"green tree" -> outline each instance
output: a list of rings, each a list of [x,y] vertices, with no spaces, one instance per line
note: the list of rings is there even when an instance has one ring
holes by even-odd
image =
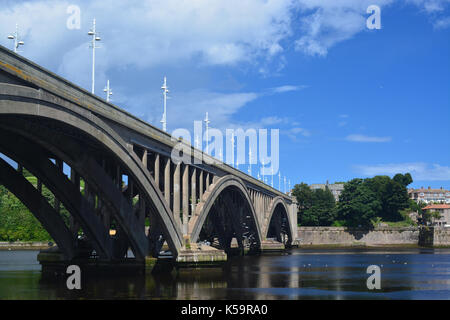
[[[399,183],[405,187],[406,187],[413,182],[413,180],[411,174],[409,173],[404,174],[404,175],[399,173],[394,176],[393,180]]]
[[[377,216],[381,218],[385,221],[399,221],[403,219],[403,217],[400,213],[400,211],[406,208],[410,205],[406,186],[413,181],[409,173],[404,175],[400,174],[395,175],[393,179],[388,176],[376,176],[365,180],[368,186],[376,195],[381,204],[380,212],[377,212]]]
[[[378,198],[376,193],[369,187],[369,181],[361,179],[354,179],[344,184],[344,189],[340,197],[340,200],[337,206],[337,219],[345,222],[345,225],[353,227],[373,228],[372,220],[374,220],[381,209],[381,203]]]
[[[298,220],[301,226],[328,226],[333,223],[335,216],[335,200],[330,190],[326,189],[326,190],[319,189],[315,190],[311,190],[307,184],[303,183],[294,186],[293,193],[297,200],[299,209],[298,214]]]
[[[335,218],[335,200],[333,195],[330,190],[317,189],[313,191],[313,197],[312,206],[303,212],[300,218],[300,224],[304,226],[330,226],[334,222]]]

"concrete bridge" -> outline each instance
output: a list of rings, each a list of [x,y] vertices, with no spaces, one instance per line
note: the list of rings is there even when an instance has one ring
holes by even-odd
[[[0,182],[19,198],[30,210],[54,239],[65,261],[94,256],[104,262],[123,260],[128,250],[132,250],[135,260],[144,261],[147,256],[160,257],[164,249],[177,261],[199,260],[201,249],[196,243],[207,241],[211,244],[207,248],[227,253],[236,252],[260,251],[278,244],[289,246],[296,234],[296,205],[291,197],[224,163],[210,164],[213,158],[199,150],[192,149],[194,157],[202,158],[201,164],[174,163],[171,159],[171,151],[178,142],[168,134],[1,46],[0,49],[0,152],[18,163],[17,169],[0,158]],[[23,167],[37,177],[37,186],[30,183],[23,175]],[[54,201],[50,204],[42,194],[43,185],[54,194]],[[71,214],[67,221],[61,213],[63,208]]]

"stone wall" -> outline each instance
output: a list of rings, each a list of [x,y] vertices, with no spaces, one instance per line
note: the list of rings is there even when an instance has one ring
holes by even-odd
[[[419,228],[400,228],[380,227],[370,231],[357,229],[348,229],[344,227],[299,227],[298,230],[299,245],[334,245],[345,246],[360,245],[371,246],[394,245],[417,245],[419,241]]]
[[[434,238],[433,245],[436,246],[449,246],[450,244],[450,228],[436,228],[434,232]]]
[[[419,244],[423,246],[450,246],[450,228],[432,227],[424,227],[420,229]]]

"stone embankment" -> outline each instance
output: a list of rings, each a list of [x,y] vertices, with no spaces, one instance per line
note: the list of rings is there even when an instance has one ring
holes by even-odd
[[[298,230],[299,245],[302,246],[360,246],[373,246],[396,245],[402,246],[405,245],[418,245],[419,239],[419,229],[414,227],[408,228],[396,228],[382,227],[369,230],[354,229],[342,227],[299,227]]]

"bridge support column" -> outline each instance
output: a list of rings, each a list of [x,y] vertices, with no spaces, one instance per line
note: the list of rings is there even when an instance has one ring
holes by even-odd
[[[170,158],[166,158],[165,164],[164,177],[164,196],[166,201],[169,206],[171,205],[171,167],[171,162]]]
[[[173,178],[173,212],[175,220],[179,226],[181,226],[180,211],[180,168],[181,164],[177,164],[174,171]]]
[[[210,173],[207,173],[206,176],[206,190],[208,190],[210,183]]]
[[[193,168],[191,178],[191,193],[192,209],[191,216],[195,215],[195,213],[197,202],[197,192],[196,188],[197,174],[196,168]]]
[[[297,219],[298,219],[297,215],[298,209],[298,204],[294,196],[292,204],[291,204],[289,208],[290,210],[290,218],[292,234],[291,244],[294,245],[298,245],[298,239],[297,241],[298,235],[298,223]]]
[[[203,196],[204,188],[204,175],[203,170],[200,171],[199,180],[199,200],[200,202]]]
[[[80,224],[74,219],[73,215],[70,215],[69,220],[70,226],[70,230],[75,240],[77,238],[78,232],[80,228]],[[76,171],[71,168],[71,172],[70,179],[75,186],[77,190],[81,192],[80,187],[80,177],[76,172]],[[42,183],[39,179],[38,184],[39,185],[40,183],[40,188],[42,188]]]
[[[189,168],[188,164],[183,166],[182,185],[182,227],[183,235],[187,235],[188,233],[188,226],[189,204]]]
[[[155,155],[154,171],[154,175],[155,183],[159,190],[160,190],[160,155],[158,154]]]
[[[145,149],[144,148],[142,159],[143,166],[147,169],[149,168],[147,166],[148,162],[148,151]]]

